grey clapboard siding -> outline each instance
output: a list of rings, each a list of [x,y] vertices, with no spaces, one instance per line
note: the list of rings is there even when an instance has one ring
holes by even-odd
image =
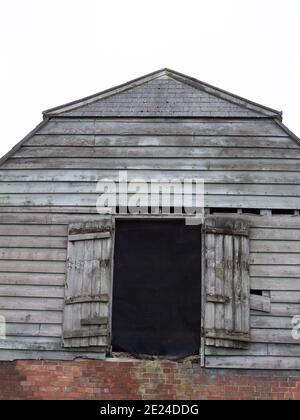
[[[273,241],[271,240],[252,240],[251,245],[251,251],[257,253],[263,252],[264,253],[281,253],[285,252],[290,253],[294,253],[298,254],[300,251],[300,242],[296,242],[288,240]]]
[[[108,157],[109,158],[67,158],[62,156],[54,158],[34,158],[10,159],[2,165],[2,169],[64,169],[62,168],[79,170],[88,169],[95,169],[110,170],[114,169],[121,170],[166,170],[170,171],[179,170],[185,171],[196,170],[209,171],[210,169],[227,172],[234,168],[239,171],[267,171],[296,172],[299,167],[299,159],[291,158],[287,159],[281,158],[276,159],[272,158],[248,158],[244,157],[240,158],[216,158],[213,156],[206,158],[183,158],[175,157],[157,159],[157,157],[147,158],[139,158],[121,157],[117,159]]]
[[[271,278],[255,277],[251,277],[251,289],[253,290],[278,291],[276,290],[283,291],[287,290],[292,291],[300,291],[300,277],[288,278]]]
[[[31,225],[63,225],[66,232],[70,223],[78,223],[88,221],[94,222],[101,219],[103,216],[98,214],[96,209],[93,207],[82,208],[56,207],[24,207],[16,208],[0,206],[0,224]],[[243,214],[243,219],[249,222],[251,227],[250,234],[257,229],[268,229],[275,234],[278,229],[283,229],[298,230],[300,227],[300,220],[299,216],[283,215],[278,216],[274,215],[272,217],[249,214]],[[262,244],[271,242],[276,246],[283,241],[280,240],[276,241],[272,241],[272,236],[270,241],[258,240]],[[236,213],[223,213],[226,217],[237,218]],[[287,240],[285,242],[292,246],[297,245],[297,242]],[[257,243],[257,240],[251,240],[250,249],[253,243]],[[19,240],[23,240],[22,236]],[[45,212],[47,213],[45,217]]]
[[[53,329],[52,325],[58,325],[61,329],[63,301],[60,297],[65,278],[65,274],[47,273],[37,274],[34,267],[27,258],[29,254],[23,254],[25,259],[25,267],[28,272],[0,272],[0,279],[0,290],[0,307],[9,320],[9,336],[19,337],[58,338],[57,331]],[[255,289],[260,290],[270,290],[272,299],[271,314],[252,313],[252,341],[262,344],[273,344],[272,350],[275,356],[280,352],[282,356],[288,356],[289,347],[285,351],[283,346],[298,346],[291,337],[291,329],[286,328],[291,321],[292,317],[300,314],[300,304],[297,296],[289,291],[296,291],[300,289],[299,269],[294,277],[272,277],[272,273],[266,277],[251,277],[251,284],[256,284]],[[54,263],[64,263],[59,257],[66,254],[67,239],[63,236],[53,237],[38,236],[52,233],[62,235],[67,232],[68,223],[75,217],[79,221],[90,217],[95,220],[96,215],[86,215],[50,214],[47,218],[42,214],[31,214],[23,213],[10,214],[1,213],[0,220],[3,232],[14,236],[1,236],[0,238],[20,239],[16,244],[17,248],[7,248],[2,257],[1,263],[6,267],[9,261],[15,261],[7,256],[15,257],[15,253],[27,251],[32,252],[45,252],[61,250],[63,254],[56,254],[58,258]],[[297,233],[300,228],[300,217],[280,216],[267,217],[255,216],[242,216],[251,222],[250,236],[257,238],[250,241],[250,251],[259,243],[262,251],[267,247],[272,243],[272,249],[268,252],[258,253],[257,248],[253,254],[261,255],[259,263],[263,263],[263,267],[274,266],[272,257],[277,249],[282,259],[285,250],[288,257],[292,255],[300,256],[298,251],[292,246],[297,244]],[[42,239],[65,240],[58,244],[58,248],[51,248],[39,249],[38,243]],[[33,231],[34,236],[15,236],[15,234],[21,232],[25,226],[25,232]],[[252,345],[248,355],[247,350],[243,350],[245,356],[249,357],[253,354]],[[35,263],[39,264],[39,258],[45,254],[36,254]],[[232,350],[226,348],[226,353],[229,358]],[[279,264],[280,270],[286,265]],[[284,292],[281,296],[274,292]],[[276,345],[281,345],[280,349],[276,350]],[[294,348],[292,354],[298,354]],[[25,242],[31,238],[31,243]],[[252,260],[251,268],[255,266]],[[24,289],[20,288],[24,284]]]
[[[64,290],[62,286],[45,286],[37,285],[39,286],[19,285],[14,285],[13,290],[10,285],[4,285],[0,284],[0,296],[6,296],[11,297],[18,296],[29,297],[64,298]]]
[[[206,183],[206,207],[251,208],[272,208],[293,209],[300,208],[299,172],[300,147],[278,124],[271,120],[235,120],[221,119],[213,121],[205,120],[123,120],[109,120],[85,119],[79,120],[59,118],[51,120],[46,124],[0,167],[0,206],[77,206],[90,207],[95,206],[97,196],[94,183],[103,177],[115,177],[118,170],[128,170],[130,177],[144,176],[148,179],[172,179],[185,176],[203,178]],[[17,183],[23,181],[27,184]]]
[[[26,310],[39,311],[54,311],[58,312],[63,310],[63,299],[55,298],[48,298],[33,296],[5,296],[5,294],[0,296],[1,311],[8,310],[20,310],[20,308]],[[15,287],[10,286],[11,291],[9,294],[13,295]],[[17,314],[11,314],[10,315],[16,316]],[[30,316],[28,316],[28,320],[30,320]],[[8,318],[8,323],[10,320]],[[38,289],[38,287],[35,288]],[[45,318],[46,321],[46,315]]]
[[[271,304],[271,315],[276,316],[288,317],[293,316],[299,316],[300,310],[300,304],[277,303],[276,303],[272,303],[274,304]]]
[[[97,190],[97,183],[93,182],[40,182],[20,182],[0,182],[0,193],[5,195],[24,194],[41,194],[42,196],[46,194],[95,194]],[[296,194],[300,195],[300,185],[290,184],[281,185],[263,184],[256,185],[248,184],[212,183],[213,182],[204,185],[205,194],[210,195],[244,195],[247,187],[247,195],[267,196],[292,196]],[[144,184],[136,182],[131,187],[128,183],[129,192],[135,192],[137,187],[141,188],[143,193],[147,193],[150,188],[150,183]],[[165,186],[168,184],[158,181],[160,186]],[[176,185],[181,186],[180,181]]]
[[[12,336],[17,337],[44,337],[48,339],[48,337],[55,337],[61,339],[62,331],[61,323],[57,320],[57,324],[47,324],[36,321],[37,322],[30,323],[26,321],[27,311],[23,311],[20,315],[16,314],[16,321],[11,323],[9,321],[6,325],[6,334],[8,338]],[[36,317],[38,318],[38,314]],[[42,314],[39,315],[42,316]]]
[[[0,314],[5,317],[7,337],[12,340],[25,340],[31,337],[39,338],[44,337],[50,340],[55,337],[61,345],[62,324],[64,301],[64,290],[66,263],[67,224],[54,224],[48,222],[45,216],[41,224],[36,223],[29,224],[27,218],[23,217],[23,223],[18,223],[12,216],[11,223],[0,223]],[[0,357],[4,359],[4,352]],[[0,349],[3,345],[0,341]],[[11,351],[11,357],[15,357]]]
[[[271,356],[292,357],[300,357],[300,346],[291,344],[272,344],[260,343],[258,344],[252,344],[249,350],[245,350],[239,349],[231,350],[231,356],[241,356],[245,357],[254,356]],[[206,349],[206,354],[209,356],[228,356],[228,352],[226,349],[218,348],[213,348],[211,347]]]
[[[211,169],[207,170],[176,170],[172,169],[158,170],[154,168],[142,171],[126,168],[128,177],[128,180],[130,180],[142,177],[145,181],[155,180],[155,181],[180,179],[187,178],[201,178],[205,179],[206,184],[239,184],[292,185],[299,185],[299,172],[295,171],[284,172],[279,170],[275,167],[272,171],[251,171],[253,170],[242,171],[233,167],[225,172]],[[51,169],[47,167],[47,161],[45,160],[44,167],[37,171],[33,169],[4,169],[0,166],[0,181],[6,183],[25,182],[30,184],[32,182],[47,182],[60,184],[61,182],[82,183],[83,189],[86,182],[97,182],[103,178],[109,178],[118,179],[119,173],[117,168],[113,169],[100,169],[86,168],[79,171],[75,169]]]
[[[299,357],[277,357],[273,356],[251,357],[240,356],[232,357],[221,357],[208,356],[206,359],[206,366],[210,368],[247,369],[261,369],[284,370],[291,370],[300,369],[300,361]]]
[[[36,247],[45,248],[61,248],[65,249],[67,241],[67,238],[61,237],[34,236],[10,236],[0,236],[0,246],[8,248],[16,248],[20,247],[25,248],[31,248],[35,249]]]
[[[33,261],[33,256],[31,261],[7,260],[0,260],[0,270],[4,272],[20,272],[29,271],[33,273],[51,273],[64,274],[66,271],[66,266],[65,262],[47,261],[48,262],[40,261]]]
[[[126,147],[193,147],[226,147],[264,148],[281,149],[298,149],[296,144],[291,142],[289,136],[272,137],[237,136],[219,136],[215,137],[207,136],[187,136],[181,135],[177,136],[157,135],[153,136],[145,135],[124,136],[86,135],[45,135],[37,134],[26,142],[26,147],[86,147],[115,147],[119,148]],[[249,137],[251,140],[249,143]]]
[[[300,303],[300,292],[296,291],[272,291],[271,294],[271,302],[278,303]],[[297,281],[296,279],[297,283],[299,280]]]
[[[64,286],[65,276],[64,274],[40,273],[30,273],[0,272],[0,285],[12,285],[10,284],[18,285],[25,285],[52,286]]]
[[[0,350],[0,361],[4,361],[25,360],[38,360],[42,359],[53,360],[62,360],[71,361],[80,358],[96,360],[101,360],[105,359],[105,353],[93,352],[88,353],[78,352],[69,352],[56,350],[54,351],[49,351],[45,350],[39,351],[28,350],[22,351],[20,350],[10,349],[8,350]],[[1,341],[0,343],[0,349],[1,347]]]
[[[226,136],[280,136],[286,137],[286,133],[277,125],[271,120],[258,120],[252,121],[240,119],[229,121],[225,119],[216,120],[212,122],[204,119],[196,121],[175,119],[173,120],[145,120],[141,122],[133,119],[122,121],[114,120],[80,119],[72,120],[65,118],[52,118],[48,124],[39,130],[39,134],[80,134],[123,135],[177,135]]]
[[[65,283],[68,224],[98,220],[95,203],[98,196],[95,190],[96,182],[102,178],[117,178],[119,169],[127,170],[129,179],[141,177],[158,181],[197,177],[205,179],[206,207],[277,209],[300,209],[299,173],[300,149],[296,141],[271,119],[249,120],[238,119],[196,120],[164,119],[154,120],[80,119],[57,118],[49,121],[0,167],[0,310],[8,320],[8,344],[0,343],[0,356],[2,360],[27,357],[62,358],[74,357],[75,353],[61,350],[63,300],[61,293]],[[277,216],[267,217],[242,215],[250,222],[250,282],[253,290],[269,291],[271,299],[271,313],[251,311],[252,344],[249,349],[207,349],[207,366],[219,367],[280,368],[297,368],[299,364],[300,344],[292,339],[290,324],[293,317],[300,314],[298,295],[300,288],[299,262],[300,256],[300,218]],[[79,353],[89,357],[90,353]]]
[[[0,200],[1,206],[65,206],[80,206],[95,207],[100,194],[18,194],[11,195],[1,195]],[[260,196],[254,195],[246,196],[238,195],[209,195],[205,196],[205,207],[219,207],[221,202],[226,208],[240,208],[244,207],[249,208],[266,208],[275,209],[280,207],[281,209],[300,208],[300,197],[288,197]]]
[[[12,248],[14,249],[6,248],[0,248],[0,258],[7,260],[30,260],[30,259],[46,261],[66,261],[66,251],[63,249],[45,249],[33,248],[29,250],[25,248]]]
[[[285,329],[290,330],[292,326],[292,318],[286,317],[263,316],[261,316],[253,315],[251,318],[251,326],[252,328],[263,329]]]
[[[293,149],[251,148],[235,148],[217,147],[213,148],[207,147],[182,147],[178,146],[168,147],[125,147],[120,148],[116,147],[112,148],[108,147],[40,147],[29,147],[23,146],[11,159],[34,158],[59,158],[62,156],[67,156],[70,158],[120,158],[125,157],[138,159],[142,158],[154,158],[159,155],[162,158],[175,158],[179,156],[182,158],[241,158],[263,158],[286,159],[300,159],[300,149]]]
[[[12,225],[0,225],[0,236],[8,236],[6,235],[16,236],[66,236],[67,231],[65,226],[48,225],[34,225],[30,226],[24,225],[16,225],[10,224]]]
[[[41,335],[43,335],[42,330],[49,324],[57,324],[57,332],[59,327],[61,331],[62,315],[62,311],[48,310],[49,305],[45,303],[39,305],[40,310],[32,310],[28,309],[29,307],[25,302],[24,306],[24,310],[18,310],[15,304],[15,309],[1,309],[1,314],[5,317],[6,323],[6,334],[9,335],[10,327],[16,323],[20,326],[13,331],[13,335],[26,335],[26,329],[20,324],[25,324],[26,327],[31,325],[33,326],[38,325],[39,328],[38,331],[41,331]],[[61,307],[61,302],[57,303],[53,301],[52,309]],[[32,299],[32,303],[29,308],[35,308],[35,299]],[[4,307],[10,304],[5,303]],[[21,303],[21,299],[19,299],[19,304]],[[14,305],[10,305],[11,307]]]

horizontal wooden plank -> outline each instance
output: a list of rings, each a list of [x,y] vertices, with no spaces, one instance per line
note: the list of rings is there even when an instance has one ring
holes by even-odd
[[[98,214],[95,207],[51,207],[47,206],[39,207],[0,207],[0,224],[59,224],[67,225],[70,223],[75,223],[87,221],[96,221],[104,216]],[[273,228],[277,230],[283,228],[296,229],[300,229],[300,216],[282,215],[278,216],[274,215],[271,217],[243,214],[243,218],[249,222],[250,226],[258,228]],[[267,243],[280,244],[282,243],[297,246],[297,242],[293,241],[279,241],[251,240],[250,245],[258,243],[262,244]],[[66,245],[66,238],[54,238],[49,238],[51,241],[49,248],[53,248],[53,241],[59,241],[63,243],[63,249]],[[235,218],[240,216],[232,213],[225,216]],[[46,238],[36,237],[33,240],[38,241]],[[46,247],[39,243],[37,247]],[[25,237],[20,237],[23,243]],[[292,252],[289,247],[286,252]],[[5,243],[5,247],[9,246]],[[251,252],[254,252],[253,247]],[[61,246],[57,246],[59,249]]]
[[[67,227],[60,225],[15,225],[11,224],[11,225],[0,225],[0,236],[67,236]]]
[[[278,229],[267,229],[269,228],[261,229],[251,229],[250,236],[250,237],[253,241],[253,239],[258,240],[256,239],[265,240],[271,240],[276,241],[274,240],[295,241],[299,241],[300,239],[300,229],[279,229],[279,227],[276,228]]]
[[[67,349],[63,348],[61,338],[49,337],[29,337],[15,338],[11,336],[4,339],[0,339],[0,350],[10,350],[13,356],[18,355],[18,350],[26,350],[27,355],[32,354],[36,355],[36,352],[40,352],[39,355],[40,355],[39,359],[47,359],[47,354],[55,352],[56,356],[54,353],[52,358],[60,358],[62,354],[68,354],[73,357],[86,357],[86,355],[93,354],[96,352],[96,357],[99,352],[99,347],[95,348],[89,347],[88,352],[84,349]],[[0,353],[1,354],[0,359],[3,355],[2,351]]]
[[[24,336],[20,337],[11,335],[4,340],[0,340],[0,350],[3,346],[3,349],[10,349],[13,344],[16,343],[24,346],[16,348],[30,350],[32,347],[32,345],[38,344],[41,346],[47,345],[52,346],[49,350],[53,350],[56,348],[60,349],[62,341],[60,337],[54,337],[50,336],[46,337],[40,336]],[[15,324],[9,324],[12,326]],[[8,346],[5,345],[7,342]],[[32,324],[29,325],[32,327]]]
[[[47,261],[47,264],[43,261],[29,261],[7,260],[0,260],[0,271],[3,272],[16,272],[16,273],[20,272],[25,273],[25,272],[34,273],[53,273],[64,274],[66,271],[66,262]]]
[[[62,342],[60,338],[50,337],[24,337],[20,338],[11,336],[4,339],[0,339],[0,360],[14,360],[23,359],[46,360],[72,360],[75,358],[105,359],[105,348],[102,354],[99,350],[99,347],[95,349],[89,347],[88,352],[84,349],[64,349],[62,346]]]
[[[49,273],[45,274],[37,273],[26,273],[0,272],[0,284],[3,285],[7,284],[10,285],[14,284],[15,285],[26,285],[49,286],[63,286],[65,283],[65,274],[55,274]]]
[[[144,170],[131,170],[126,167],[128,180],[136,179],[141,177],[147,181],[153,180],[158,181],[165,180],[182,179],[183,175],[186,178],[204,178],[206,183],[217,183],[224,184],[229,183],[233,184],[237,183],[256,184],[299,184],[299,171],[289,172],[282,172],[275,168],[274,171],[240,171],[234,166],[225,172],[215,171],[211,168],[208,170],[185,170],[184,173],[176,168],[172,170]],[[12,170],[0,168],[0,182],[98,182],[101,178],[119,179],[119,172],[117,168],[108,170],[87,168],[79,171],[75,169],[42,169],[39,171],[28,169],[25,170],[19,169]]]
[[[285,316],[289,317],[290,316],[299,316],[300,312],[300,304],[277,303],[276,303],[272,303],[271,306],[271,315],[278,316]]]
[[[64,298],[64,286],[44,286],[38,285],[34,286],[24,285],[17,285],[13,283],[9,285],[0,285],[0,296],[2,297],[6,296],[15,297],[19,296],[20,297],[38,297],[59,298]]]
[[[269,355],[274,356],[281,356],[300,357],[300,345],[298,344],[269,344],[268,347],[268,351]]]
[[[9,259],[16,260],[32,260],[55,261],[66,261],[66,250],[62,249],[45,249],[33,248],[29,249],[27,248],[0,248],[0,259],[11,260]]]
[[[207,356],[205,365],[208,368],[249,369],[260,369],[283,370],[296,370],[300,369],[300,359],[297,357],[281,357],[265,356],[251,357],[235,356],[231,357],[211,356]]]
[[[273,291],[280,290],[284,291],[288,290],[295,291],[300,291],[300,278],[276,278],[252,277],[251,280],[251,289],[254,290],[263,290],[267,291],[271,290]]]
[[[12,159],[35,158],[59,158],[62,156],[67,156],[70,158],[122,158],[126,157],[131,158],[155,158],[158,156],[161,158],[247,158],[256,158],[293,159],[300,158],[300,148],[291,150],[287,149],[265,148],[249,148],[237,147],[233,148],[227,147],[183,147],[179,146],[173,147],[168,146],[162,147],[154,147],[150,146],[146,147],[78,147],[28,147],[24,146],[11,157]]]
[[[272,303],[300,303],[300,292],[294,291],[272,291],[271,294],[271,299]]]
[[[0,247],[14,248],[18,247],[27,248],[34,248],[38,247],[43,248],[59,248],[66,249],[67,245],[67,237],[55,237],[23,236],[0,236]]]
[[[250,265],[250,276],[253,277],[277,277],[275,278],[284,277],[289,278],[289,277],[293,278],[297,278],[299,275],[299,266],[297,265],[290,266],[286,265],[278,265],[274,266],[270,265]]]
[[[276,343],[295,344],[297,343],[293,337],[292,332],[292,327],[293,329],[292,325],[290,329],[254,329],[254,327],[251,331],[251,338],[252,342],[261,343]],[[299,343],[300,345],[300,340]]]
[[[16,310],[1,309],[0,311],[2,316],[4,316],[7,322],[6,329],[10,323],[39,324],[56,324],[61,325],[63,316],[61,311],[49,311],[45,310],[35,311],[27,309],[21,310]]]
[[[5,310],[13,310],[17,311],[22,310],[41,311],[45,310],[46,311],[62,311],[64,306],[63,299],[59,298],[37,297],[34,296],[30,297],[24,297],[16,296],[14,297],[8,296],[4,297],[0,297],[0,308],[1,314]],[[30,319],[30,317],[27,318]]]
[[[251,343],[251,344],[248,349],[234,349],[224,348],[212,347],[206,346],[205,350],[205,354],[208,356],[234,356],[241,355],[245,357],[252,356],[257,356],[268,355],[268,345],[266,344],[259,344]]]
[[[253,252],[276,253],[300,253],[300,241],[279,240],[273,241],[275,240],[253,240],[251,241],[250,242],[250,252],[255,253]]]
[[[4,206],[80,206],[95,207],[100,194],[23,194],[1,195],[0,198],[0,205]],[[266,208],[295,209],[300,207],[300,197],[289,197],[288,199],[285,197],[261,196],[223,195],[225,196],[215,195],[205,195],[205,207],[217,207],[240,208],[244,207],[249,208]],[[194,197],[191,202],[192,206],[194,203]],[[257,239],[257,236],[253,236],[253,239]]]
[[[69,361],[74,360],[80,358],[95,360],[104,360],[106,356],[105,351],[100,352],[98,348],[98,352],[84,352],[86,353],[75,351],[76,352],[58,351],[37,351],[29,350],[31,351],[13,350],[0,350],[0,361],[30,360],[58,360]]]
[[[18,350],[39,351],[63,351],[61,339],[55,338],[51,340],[43,337],[38,337],[34,338],[30,337],[24,337],[21,339],[14,339],[11,337],[4,339],[0,339],[0,350],[9,350],[14,351]]]
[[[300,229],[300,215],[280,215],[264,216],[260,216],[248,215],[246,214],[242,216],[250,223],[251,229],[250,233],[254,232],[255,237],[257,229],[270,230],[278,230],[287,229],[295,230]],[[261,239],[265,240],[264,238]],[[252,240],[250,243],[251,244]]]
[[[46,206],[42,207],[25,207],[21,208],[15,207],[0,207],[0,224],[62,224],[67,225],[73,222],[94,221],[104,216],[102,216],[96,213],[95,207],[49,207]],[[66,248],[67,244],[67,238],[57,237],[23,237],[0,237],[0,246],[5,247],[20,247],[25,248],[29,247],[52,248]],[[300,217],[296,216],[284,215],[268,217],[244,214],[243,217],[253,226],[261,228],[265,228],[269,227],[271,232],[283,227],[288,228],[293,230],[300,227]],[[294,247],[296,253],[297,251],[298,242],[294,241],[251,240],[250,245],[251,251],[259,251],[266,243],[266,250],[271,243],[275,245],[269,250],[275,253],[278,245],[278,251],[285,252],[283,251],[292,252]],[[226,217],[238,217],[238,215],[227,214]],[[72,213],[68,214],[68,212],[76,212],[79,211],[83,214]],[[290,231],[290,229],[286,233],[287,237]],[[47,215],[42,213],[47,212]]]
[[[21,320],[20,322],[12,323],[6,323],[6,333],[7,337],[27,337],[56,337],[61,339],[62,333],[62,328],[60,324],[61,323],[53,324],[30,323]],[[35,318],[38,318],[37,314]]]
[[[276,196],[295,196],[300,194],[300,186],[296,185],[290,185],[286,184],[284,185],[260,184],[258,185],[254,183],[250,184],[242,183],[244,184],[224,184],[215,184],[211,183],[207,184],[205,183],[204,187],[204,191],[206,195],[239,195]]]
[[[255,265],[298,265],[300,270],[300,253],[267,253],[261,252],[259,253],[251,253],[250,256],[250,264]]]
[[[263,329],[286,329],[290,330],[293,328],[292,319],[293,318],[288,317],[284,317],[264,316],[260,316],[255,315],[251,316],[251,326],[252,328]]]
[[[176,119],[171,121],[150,121],[142,121],[124,120],[121,122],[117,120],[110,120],[84,119],[80,120],[60,119],[51,119],[48,124],[39,130],[39,134],[104,134],[109,135],[113,134],[120,135],[141,135],[145,134],[174,135],[218,135],[225,136],[229,135],[277,136],[286,136],[282,129],[272,121],[268,120],[257,120],[253,121],[237,120],[216,120],[212,122],[208,120],[196,121],[189,121]]]
[[[0,182],[0,194],[63,194],[93,194],[97,193],[97,182],[6,182]],[[208,183],[204,185],[204,193],[208,195],[250,195],[273,196],[293,196],[300,195],[300,185],[284,185],[262,184],[256,185],[253,181],[253,184],[231,184],[227,183],[219,184]],[[142,182],[136,182],[132,185],[128,184],[128,192],[136,192],[138,187],[140,193],[150,193],[150,183]],[[152,184],[159,184],[160,188],[169,186],[168,182],[153,180]],[[183,181],[178,180],[178,184],[176,184],[177,191],[183,190]],[[174,194],[172,188],[170,193]],[[174,179],[172,182],[175,187]]]
[[[117,136],[96,135],[92,134],[88,135],[43,135],[37,134],[26,142],[26,146],[35,146],[76,147],[132,147],[137,146],[145,148],[150,146],[163,147],[190,147],[194,146],[203,147],[238,147],[261,148],[267,147],[272,148],[278,148],[295,149],[295,144],[288,136],[284,137],[278,137],[230,136],[218,136],[214,137],[208,136],[183,135],[177,136],[176,135],[170,136],[166,135],[162,136],[158,135],[153,136],[149,135],[128,135],[124,136],[116,135]]]
[[[21,208],[17,207],[0,207],[0,224],[46,224],[44,225],[53,224],[58,224],[67,225],[71,223],[80,223],[86,221],[96,221],[103,217],[103,215],[98,215],[96,207],[73,207],[52,207],[44,206],[42,207],[25,207]],[[38,240],[40,238],[33,238]]]
[[[73,158],[60,157],[56,158],[28,158],[16,159],[10,158],[2,164],[2,169],[74,169],[81,170],[81,169],[124,170],[128,169],[133,170],[194,170],[219,170],[229,171],[233,168],[238,171],[280,171],[293,172],[299,170],[299,159],[284,159],[260,158],[256,159],[244,158],[201,158],[197,157],[193,158],[163,158],[157,159],[157,157],[149,158],[128,158],[124,157],[116,158]]]

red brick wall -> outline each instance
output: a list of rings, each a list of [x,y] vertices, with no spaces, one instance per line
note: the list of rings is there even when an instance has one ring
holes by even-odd
[[[208,370],[202,369],[196,364],[186,363],[131,361],[126,362],[110,361],[89,361],[85,360],[71,362],[51,361],[28,361],[4,362],[0,363],[0,399],[157,399],[189,399],[300,399],[300,372],[224,370]]]

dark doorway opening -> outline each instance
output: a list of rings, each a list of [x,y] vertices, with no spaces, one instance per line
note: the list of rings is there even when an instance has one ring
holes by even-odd
[[[184,220],[158,221],[117,221],[115,245],[112,320],[112,351],[127,352],[136,355],[146,355],[179,358],[199,354],[200,346],[201,311],[201,230],[199,226],[186,226]]]

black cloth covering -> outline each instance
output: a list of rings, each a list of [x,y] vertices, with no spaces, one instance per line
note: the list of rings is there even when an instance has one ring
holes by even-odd
[[[112,345],[113,351],[126,352],[136,355],[160,356],[178,359],[191,355],[199,354],[200,344],[201,302],[201,231],[200,226],[186,226],[184,220],[160,221],[125,220],[117,222],[114,259],[113,311],[112,316]]]

